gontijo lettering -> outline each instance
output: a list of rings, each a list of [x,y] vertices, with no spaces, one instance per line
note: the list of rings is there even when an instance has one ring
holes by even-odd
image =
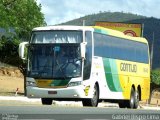
[[[137,65],[136,64],[122,63],[120,65],[120,70],[122,71],[131,72],[135,72],[136,74],[137,70]]]

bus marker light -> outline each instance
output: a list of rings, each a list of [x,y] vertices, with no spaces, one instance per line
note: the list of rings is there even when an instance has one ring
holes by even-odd
[[[77,97],[79,95],[75,94],[74,97]]]

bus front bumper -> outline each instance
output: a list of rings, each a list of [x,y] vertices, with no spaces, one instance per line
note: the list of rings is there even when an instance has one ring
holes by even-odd
[[[27,86],[27,97],[32,98],[54,98],[52,99],[57,98],[88,98],[88,96],[86,96],[84,89],[83,90],[81,85],[81,87],[79,86],[71,87],[56,89],[46,88],[42,88]]]

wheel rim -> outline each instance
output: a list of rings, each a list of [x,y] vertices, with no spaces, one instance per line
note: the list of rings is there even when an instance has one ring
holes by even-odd
[[[137,108],[139,104],[139,94],[137,90],[135,93],[135,108]]]
[[[132,95],[130,102],[130,107],[133,108],[134,106],[134,97]]]
[[[93,92],[93,98],[92,98],[94,106],[97,106],[98,99],[98,95],[97,86],[95,86]]]
[[[132,88],[131,93],[130,104],[130,108],[134,108],[135,98],[135,93],[133,89]]]

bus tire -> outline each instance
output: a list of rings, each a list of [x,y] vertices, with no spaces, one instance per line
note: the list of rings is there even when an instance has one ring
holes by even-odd
[[[139,105],[139,99],[140,101],[139,97],[140,99],[139,95],[139,91],[137,89],[135,92],[135,98],[134,109],[137,109]]]
[[[52,105],[52,99],[48,98],[41,98],[42,105]]]
[[[83,106],[87,106],[96,107],[98,106],[99,96],[99,92],[98,87],[96,84],[94,87],[93,94],[93,98],[89,99],[86,99],[82,100],[82,102]]]
[[[136,109],[134,108],[138,107],[136,102],[137,98],[136,97],[136,93],[134,89],[133,88],[132,86],[130,96],[130,100],[127,100],[127,107],[132,109]]]

